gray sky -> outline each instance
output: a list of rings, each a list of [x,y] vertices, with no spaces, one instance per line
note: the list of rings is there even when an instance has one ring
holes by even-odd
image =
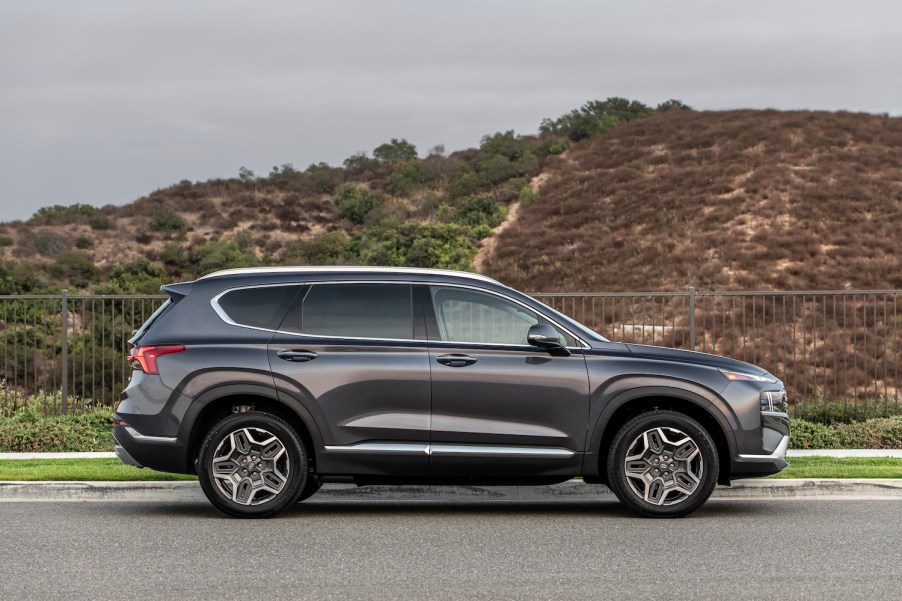
[[[543,117],[554,117],[591,99],[625,95],[653,105],[674,96],[698,109],[779,107],[902,113],[902,2],[849,0],[724,2],[686,0],[617,2],[570,0],[341,1],[100,1],[56,2],[3,0],[0,13],[0,221],[29,217],[37,208],[51,204],[121,204],[182,179],[198,180],[235,175],[243,164],[265,175],[273,165],[291,162],[299,169],[319,160],[337,164],[354,152],[371,149],[392,137],[406,137],[423,152],[440,142],[450,150],[476,145],[483,134],[509,129],[532,134]]]

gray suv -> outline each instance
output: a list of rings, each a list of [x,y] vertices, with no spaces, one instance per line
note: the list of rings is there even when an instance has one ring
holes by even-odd
[[[366,484],[552,484],[580,476],[585,482],[607,484],[624,504],[646,517],[684,516],[704,503],[717,484],[783,470],[790,429],[783,383],[763,369],[735,360],[695,352],[614,342],[524,294],[483,276],[454,271],[386,268],[297,268],[226,270],[193,281],[162,286],[170,298],[131,339],[132,377],[113,418],[117,454],[126,464],[179,473],[196,473],[207,497],[219,510],[236,517],[268,517],[314,494],[325,481]]]

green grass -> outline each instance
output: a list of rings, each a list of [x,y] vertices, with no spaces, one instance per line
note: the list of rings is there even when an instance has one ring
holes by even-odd
[[[148,469],[141,469],[123,464],[117,459],[68,459],[34,460],[16,459],[12,460],[0,460],[0,481],[40,481],[51,480],[74,481],[150,481],[173,480],[195,480],[195,476],[159,472]]]
[[[0,460],[0,480],[9,481],[75,480],[94,481],[148,481],[171,480],[195,480],[194,476],[158,472],[148,469],[138,469],[121,463],[116,459],[53,459],[49,460]],[[902,478],[902,459],[888,458],[854,458],[802,457],[790,459],[791,466],[772,478]]]
[[[902,459],[892,458],[843,458],[821,457],[799,457],[789,459],[790,466],[778,474],[770,478],[902,478]]]

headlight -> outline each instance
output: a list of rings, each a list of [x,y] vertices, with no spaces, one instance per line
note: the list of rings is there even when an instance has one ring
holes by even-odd
[[[753,381],[762,382],[775,383],[778,381],[773,376],[767,375],[757,375],[739,372],[728,371],[722,369],[718,370],[728,379],[732,381]]]
[[[760,393],[760,410],[763,412],[771,412],[788,413],[788,407],[787,394],[785,389],[778,391],[765,391]]]

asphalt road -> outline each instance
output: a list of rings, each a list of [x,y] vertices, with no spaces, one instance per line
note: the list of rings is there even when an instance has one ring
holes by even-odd
[[[246,599],[663,599],[899,599],[902,588],[902,504],[897,500],[713,500],[689,518],[667,521],[637,519],[610,501],[517,502],[491,501],[460,503],[319,500],[314,499],[274,520],[242,521],[223,518],[205,503],[48,502],[0,504],[0,599]]]

